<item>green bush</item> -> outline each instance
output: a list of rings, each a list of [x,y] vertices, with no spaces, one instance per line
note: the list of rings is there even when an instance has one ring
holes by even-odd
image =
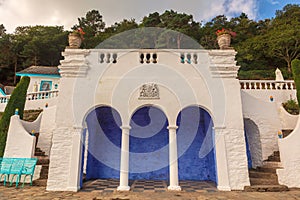
[[[294,80],[296,86],[297,94],[297,99],[299,103],[300,101],[300,60],[298,59],[296,59],[292,61],[292,69]]]
[[[299,113],[299,106],[297,102],[295,100],[291,99],[286,102],[282,103],[283,106],[287,112],[294,115],[298,115]]]
[[[4,153],[7,135],[8,130],[11,116],[15,114],[15,109],[18,108],[19,110],[19,114],[21,119],[23,118],[23,114],[26,100],[26,96],[28,87],[30,82],[30,78],[28,77],[23,77],[14,90],[11,95],[1,119],[0,120],[0,157],[2,157]]]

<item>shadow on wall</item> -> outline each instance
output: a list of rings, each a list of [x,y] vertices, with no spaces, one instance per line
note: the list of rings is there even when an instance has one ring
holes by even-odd
[[[255,122],[250,119],[244,119],[244,127],[246,139],[247,154],[248,160],[248,167],[251,168],[255,168],[262,165],[263,160],[262,155],[262,147],[261,143],[260,134],[258,127],[255,123]]]

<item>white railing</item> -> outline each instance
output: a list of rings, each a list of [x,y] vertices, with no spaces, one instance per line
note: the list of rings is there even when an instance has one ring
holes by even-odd
[[[296,88],[293,80],[278,81],[272,80],[240,80],[241,89],[246,90],[295,90]]]
[[[38,92],[28,93],[27,96],[27,98],[25,99],[30,100],[34,100],[47,99],[54,98],[58,96],[58,91],[40,91],[42,92]]]
[[[0,97],[0,103],[7,103],[10,97],[10,95],[8,96]]]
[[[39,92],[27,93],[26,101],[27,100],[31,101],[35,100],[46,99],[54,98],[58,96],[58,91],[41,91],[43,92]],[[0,103],[7,103],[9,101],[10,97],[10,95],[8,95],[4,97],[0,97]]]

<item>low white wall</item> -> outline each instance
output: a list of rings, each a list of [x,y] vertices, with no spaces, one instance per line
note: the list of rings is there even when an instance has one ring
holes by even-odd
[[[261,99],[257,98],[242,90],[241,92],[244,118],[252,120],[257,126],[259,130],[260,137],[262,150],[262,160],[266,160],[274,151],[278,151],[278,138],[277,134],[279,130],[282,130],[282,128],[278,112],[278,106],[276,102],[266,101],[262,101]],[[257,152],[251,152],[252,154]]]
[[[52,107],[45,108],[43,111],[43,115],[40,126],[40,131],[39,138],[37,146],[38,147],[43,150],[46,154],[47,156],[48,154],[49,156],[52,143],[52,138],[53,132],[55,129],[55,122],[56,106],[52,106]]]
[[[23,126],[18,114],[11,117],[11,119],[10,124],[8,132],[5,150],[4,157],[23,158],[32,158],[34,155],[36,138],[28,133]]]
[[[25,110],[31,110],[44,109],[46,104],[48,104],[48,107],[55,106],[57,103],[58,98],[57,97],[55,98],[44,99],[34,100],[27,100],[25,106]]]
[[[38,133],[40,130],[40,126],[42,117],[42,113],[40,113],[37,119],[33,122],[31,122],[20,120],[24,128],[28,133],[32,133],[34,130],[34,133]]]
[[[34,100],[26,100],[25,107],[24,111],[25,110],[33,110],[44,109],[46,104],[48,104],[48,107],[55,106],[57,103],[58,98],[56,97],[52,98],[50,98]],[[8,103],[0,103],[0,112],[4,112],[5,108],[7,104]]]
[[[299,149],[300,143],[300,120],[298,120],[296,127],[292,133],[288,136],[286,138],[280,139],[279,140],[278,145],[279,143],[280,156],[283,169],[277,169],[277,173],[279,182],[281,184],[283,184],[289,187],[300,187],[300,147]]]
[[[274,97],[273,98],[273,102],[275,102],[279,104],[277,105],[281,105],[281,103],[285,102],[291,99],[293,99],[297,101],[296,96],[296,90],[244,90],[243,88],[242,92],[246,93],[262,101],[266,102],[270,102],[270,96]]]
[[[292,115],[287,112],[283,107],[282,104],[279,109],[279,114],[282,126],[282,129],[285,130],[292,130],[296,127],[299,116],[300,115]]]

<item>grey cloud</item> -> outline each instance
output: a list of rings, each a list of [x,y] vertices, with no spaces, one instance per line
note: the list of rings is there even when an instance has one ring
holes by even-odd
[[[220,14],[231,15],[238,14],[245,11],[250,17],[256,17],[253,8],[256,0],[212,0],[208,1],[204,0],[151,0],[94,0],[50,0],[0,0],[0,24],[3,23],[9,32],[13,32],[17,26],[26,25],[34,25],[38,24],[43,25],[64,25],[66,29],[70,29],[73,25],[77,23],[77,18],[85,15],[87,11],[94,9],[98,10],[103,16],[105,23],[110,25],[123,19],[135,18],[137,22],[141,21],[143,16],[145,16],[153,12],[164,12],[162,11],[172,9],[181,12],[192,14],[197,21],[208,21],[213,17]],[[229,1],[230,7],[226,9],[225,3]]]

